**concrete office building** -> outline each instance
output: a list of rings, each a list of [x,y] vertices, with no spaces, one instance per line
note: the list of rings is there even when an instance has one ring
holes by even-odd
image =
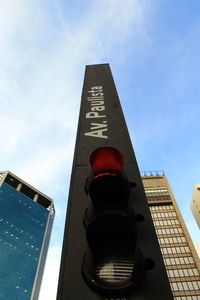
[[[192,195],[191,208],[191,210],[196,221],[200,229],[200,184],[196,184],[194,187]]]
[[[167,272],[174,297],[175,300],[200,300],[200,261],[195,249],[176,202],[166,177],[163,172],[144,172],[142,178],[143,183],[145,190],[153,221],[157,234]]]
[[[200,248],[198,244],[196,243],[194,243],[194,246],[199,257],[200,260]]]
[[[46,196],[10,172],[0,172],[0,279],[0,300],[34,300],[38,299],[39,291],[47,253],[48,246],[54,217],[54,208],[52,199]]]

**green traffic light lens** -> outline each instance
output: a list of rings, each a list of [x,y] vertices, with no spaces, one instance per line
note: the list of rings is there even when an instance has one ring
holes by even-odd
[[[96,275],[97,279],[103,283],[107,284],[118,285],[128,281],[132,279],[131,278],[134,266],[134,261],[130,259],[129,260],[126,258],[122,259],[118,259],[111,257],[101,261],[97,264],[96,269]]]
[[[85,253],[83,261],[82,271],[85,279],[88,284],[93,289],[108,295],[117,295],[127,291],[136,285],[141,273],[143,272],[143,267],[142,258],[139,254],[139,260],[137,258],[139,251],[137,244],[137,235],[134,224],[134,218],[131,216],[127,217],[126,215],[112,212],[114,213],[104,214],[100,216],[88,225],[86,229],[86,233],[87,241],[89,246]]]

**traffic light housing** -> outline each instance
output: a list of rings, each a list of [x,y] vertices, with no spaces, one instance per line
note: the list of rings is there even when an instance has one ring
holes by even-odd
[[[137,227],[137,222],[141,220],[135,214],[133,207],[133,202],[132,189],[135,188],[135,183],[129,181],[123,170],[124,162],[124,156],[116,149],[112,147],[100,147],[93,152],[90,157],[91,173],[87,180],[85,189],[90,199],[89,206],[85,213],[84,224],[86,233],[87,247],[83,258],[82,271],[86,283],[94,290],[105,295],[115,297],[129,293],[138,287],[144,275],[145,267],[153,267],[154,263],[146,259],[146,263],[139,246]]]
[[[136,160],[110,69],[108,64],[87,66],[84,81],[78,128],[71,179],[62,254],[58,287],[57,300],[172,300],[173,298],[152,220]]]

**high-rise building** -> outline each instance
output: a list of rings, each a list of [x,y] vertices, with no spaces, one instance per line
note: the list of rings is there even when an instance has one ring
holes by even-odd
[[[200,300],[200,261],[193,244],[177,204],[166,177],[163,172],[144,172],[142,179],[155,228],[166,268],[168,276],[174,297],[177,300]]]
[[[191,210],[196,221],[200,229],[200,184],[198,184],[194,185],[194,187],[192,197],[191,206]]]
[[[196,243],[194,243],[194,246],[199,257],[200,260],[200,248],[198,244]]]
[[[48,197],[10,172],[0,172],[0,279],[0,300],[34,300],[38,299],[39,291],[47,253],[48,246],[54,217],[54,208],[52,199]]]

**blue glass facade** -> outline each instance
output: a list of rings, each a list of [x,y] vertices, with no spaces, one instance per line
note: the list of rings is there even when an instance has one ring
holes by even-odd
[[[32,290],[36,274],[46,228],[50,211],[41,205],[37,203],[8,184],[5,181],[0,188],[0,300],[27,300],[31,298]]]

